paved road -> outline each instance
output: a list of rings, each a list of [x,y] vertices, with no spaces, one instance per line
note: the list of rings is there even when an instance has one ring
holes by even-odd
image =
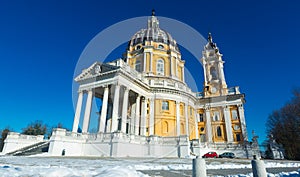
[[[142,173],[147,174],[152,177],[191,177],[192,175],[192,171],[190,170],[168,170],[170,171],[162,170],[144,170],[146,171],[141,171]],[[245,174],[252,173],[252,169],[214,169],[212,170],[207,170],[207,175],[210,176],[223,176],[241,174]],[[287,172],[296,171],[300,168],[292,167],[287,167],[283,168],[267,168],[267,172],[270,173],[276,174],[282,172]]]

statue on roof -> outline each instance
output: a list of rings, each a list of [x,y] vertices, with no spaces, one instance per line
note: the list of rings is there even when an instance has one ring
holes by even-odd
[[[156,10],[152,9],[152,16],[155,16],[155,11]]]

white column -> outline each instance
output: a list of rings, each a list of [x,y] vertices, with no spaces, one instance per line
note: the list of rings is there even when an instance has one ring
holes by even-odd
[[[83,95],[83,91],[79,91],[79,93],[77,103],[76,110],[74,118],[73,127],[72,132],[77,132],[79,124],[81,112],[82,105]]]
[[[206,135],[208,143],[212,143],[212,131],[211,122],[210,111],[208,107],[205,111],[206,123]]]
[[[225,107],[224,106],[223,110],[225,121],[226,131],[227,137],[227,141],[228,143],[232,143],[233,141],[232,126],[230,113],[229,108]]]
[[[243,134],[244,141],[248,141],[248,136],[246,126],[245,118],[244,113],[244,109],[242,104],[240,105],[238,105],[239,116],[242,130],[242,134]]]
[[[199,117],[198,118],[199,114],[197,112],[196,108],[194,112],[195,118],[194,116],[195,120],[195,131],[196,137],[194,138],[199,139],[198,123]]]
[[[139,130],[140,116],[140,95],[138,95],[136,99],[136,105],[135,120],[135,129],[134,127],[135,132],[134,130],[135,135],[139,135]]]
[[[189,138],[189,119],[188,114],[189,116],[188,111],[188,103],[185,103],[185,115],[186,127],[185,125],[186,130],[186,134]]]
[[[89,92],[88,93],[87,98],[85,111],[84,118],[83,126],[82,131],[83,133],[87,133],[88,131],[90,117],[92,105],[93,94],[93,90],[91,89],[87,91]]]
[[[118,123],[119,113],[118,115],[119,107],[119,95],[120,85],[116,84],[115,87],[114,97],[113,104],[112,120],[112,123],[111,132],[113,132],[117,131],[118,127]]]
[[[174,74],[173,67],[173,58],[174,57],[170,56],[170,75],[172,78]]]
[[[223,63],[219,62],[218,66],[219,70],[220,78],[223,85],[226,85],[225,77],[224,74]]]
[[[123,100],[122,113],[121,129],[121,132],[126,133],[127,117],[128,111],[127,113],[128,109],[128,100],[129,90],[130,89],[126,88],[124,90],[124,96]]]
[[[130,120],[130,125],[129,128],[130,126],[129,132],[130,134],[134,134],[135,119],[135,116],[136,104],[132,104],[134,105],[131,105],[131,109]]]
[[[110,103],[108,105],[108,110],[107,117],[108,115],[106,123],[106,128],[105,132],[111,132],[112,119],[111,115],[112,117],[112,109],[113,105],[114,104]]]
[[[141,135],[145,136],[146,134],[146,126],[147,110],[147,99],[145,96],[144,99],[142,101],[141,117]]]
[[[203,65],[204,77],[204,85],[207,85],[207,77],[206,64],[205,59],[201,60],[203,61]]]
[[[150,52],[150,71],[148,72],[153,73],[152,69],[153,61],[153,54],[154,53]]]
[[[146,70],[146,66],[147,60],[146,55],[147,57],[146,52],[144,52],[143,66],[143,71],[145,74]]]
[[[180,131],[180,102],[178,101],[176,101],[176,128],[177,136],[180,136],[181,132]]]
[[[104,91],[102,102],[102,106],[100,118],[99,131],[99,132],[103,132],[103,134],[105,130],[105,126],[107,115],[108,99],[109,88],[107,86],[106,88],[105,86]]]
[[[150,101],[150,113],[149,128],[149,135],[154,135],[154,116],[155,112],[154,107],[154,103],[155,99],[153,98],[151,98]]]

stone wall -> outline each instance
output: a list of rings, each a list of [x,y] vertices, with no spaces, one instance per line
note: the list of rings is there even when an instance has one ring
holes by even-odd
[[[59,156],[63,155],[68,156],[86,156],[109,157],[168,157],[185,157],[189,155],[189,142],[187,136],[173,137],[162,137],[152,136],[148,137],[144,136],[128,135],[120,132],[114,133],[85,134],[70,132],[68,132],[64,129],[54,129],[52,136],[50,139],[49,155],[54,156]]]
[[[44,136],[42,135],[35,136],[31,135],[25,135],[15,132],[9,132],[6,139],[5,139],[4,143],[4,147],[2,153],[5,154],[12,152],[25,147],[28,146],[44,141]]]

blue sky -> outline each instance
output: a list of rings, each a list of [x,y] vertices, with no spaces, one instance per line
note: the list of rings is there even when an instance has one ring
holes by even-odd
[[[240,86],[240,90],[246,94],[246,100],[245,111],[249,138],[253,129],[260,137],[261,142],[265,137],[265,122],[268,116],[274,109],[278,109],[290,99],[292,89],[300,87],[299,76],[300,57],[298,56],[300,36],[300,23],[299,2],[293,1],[224,1],[220,0],[212,1],[145,1],[141,0],[125,1],[35,1],[30,0],[26,1],[0,1],[0,77],[1,81],[0,90],[0,130],[8,126],[15,131],[19,131],[35,120],[40,120],[52,127],[60,122],[68,128],[72,127],[74,113],[72,99],[72,86],[74,69],[82,51],[92,38],[104,29],[118,22],[131,18],[150,15],[154,7],[157,15],[178,20],[191,26],[205,37],[210,30],[213,34],[213,38],[219,47],[225,61],[225,76],[229,86]],[[191,55],[182,56],[186,61],[193,60]],[[203,73],[199,73],[199,82],[203,81]],[[115,56],[120,56],[125,49],[116,51],[121,52]],[[203,50],[203,46],[199,46],[199,50]],[[198,67],[191,69],[197,71]]]

